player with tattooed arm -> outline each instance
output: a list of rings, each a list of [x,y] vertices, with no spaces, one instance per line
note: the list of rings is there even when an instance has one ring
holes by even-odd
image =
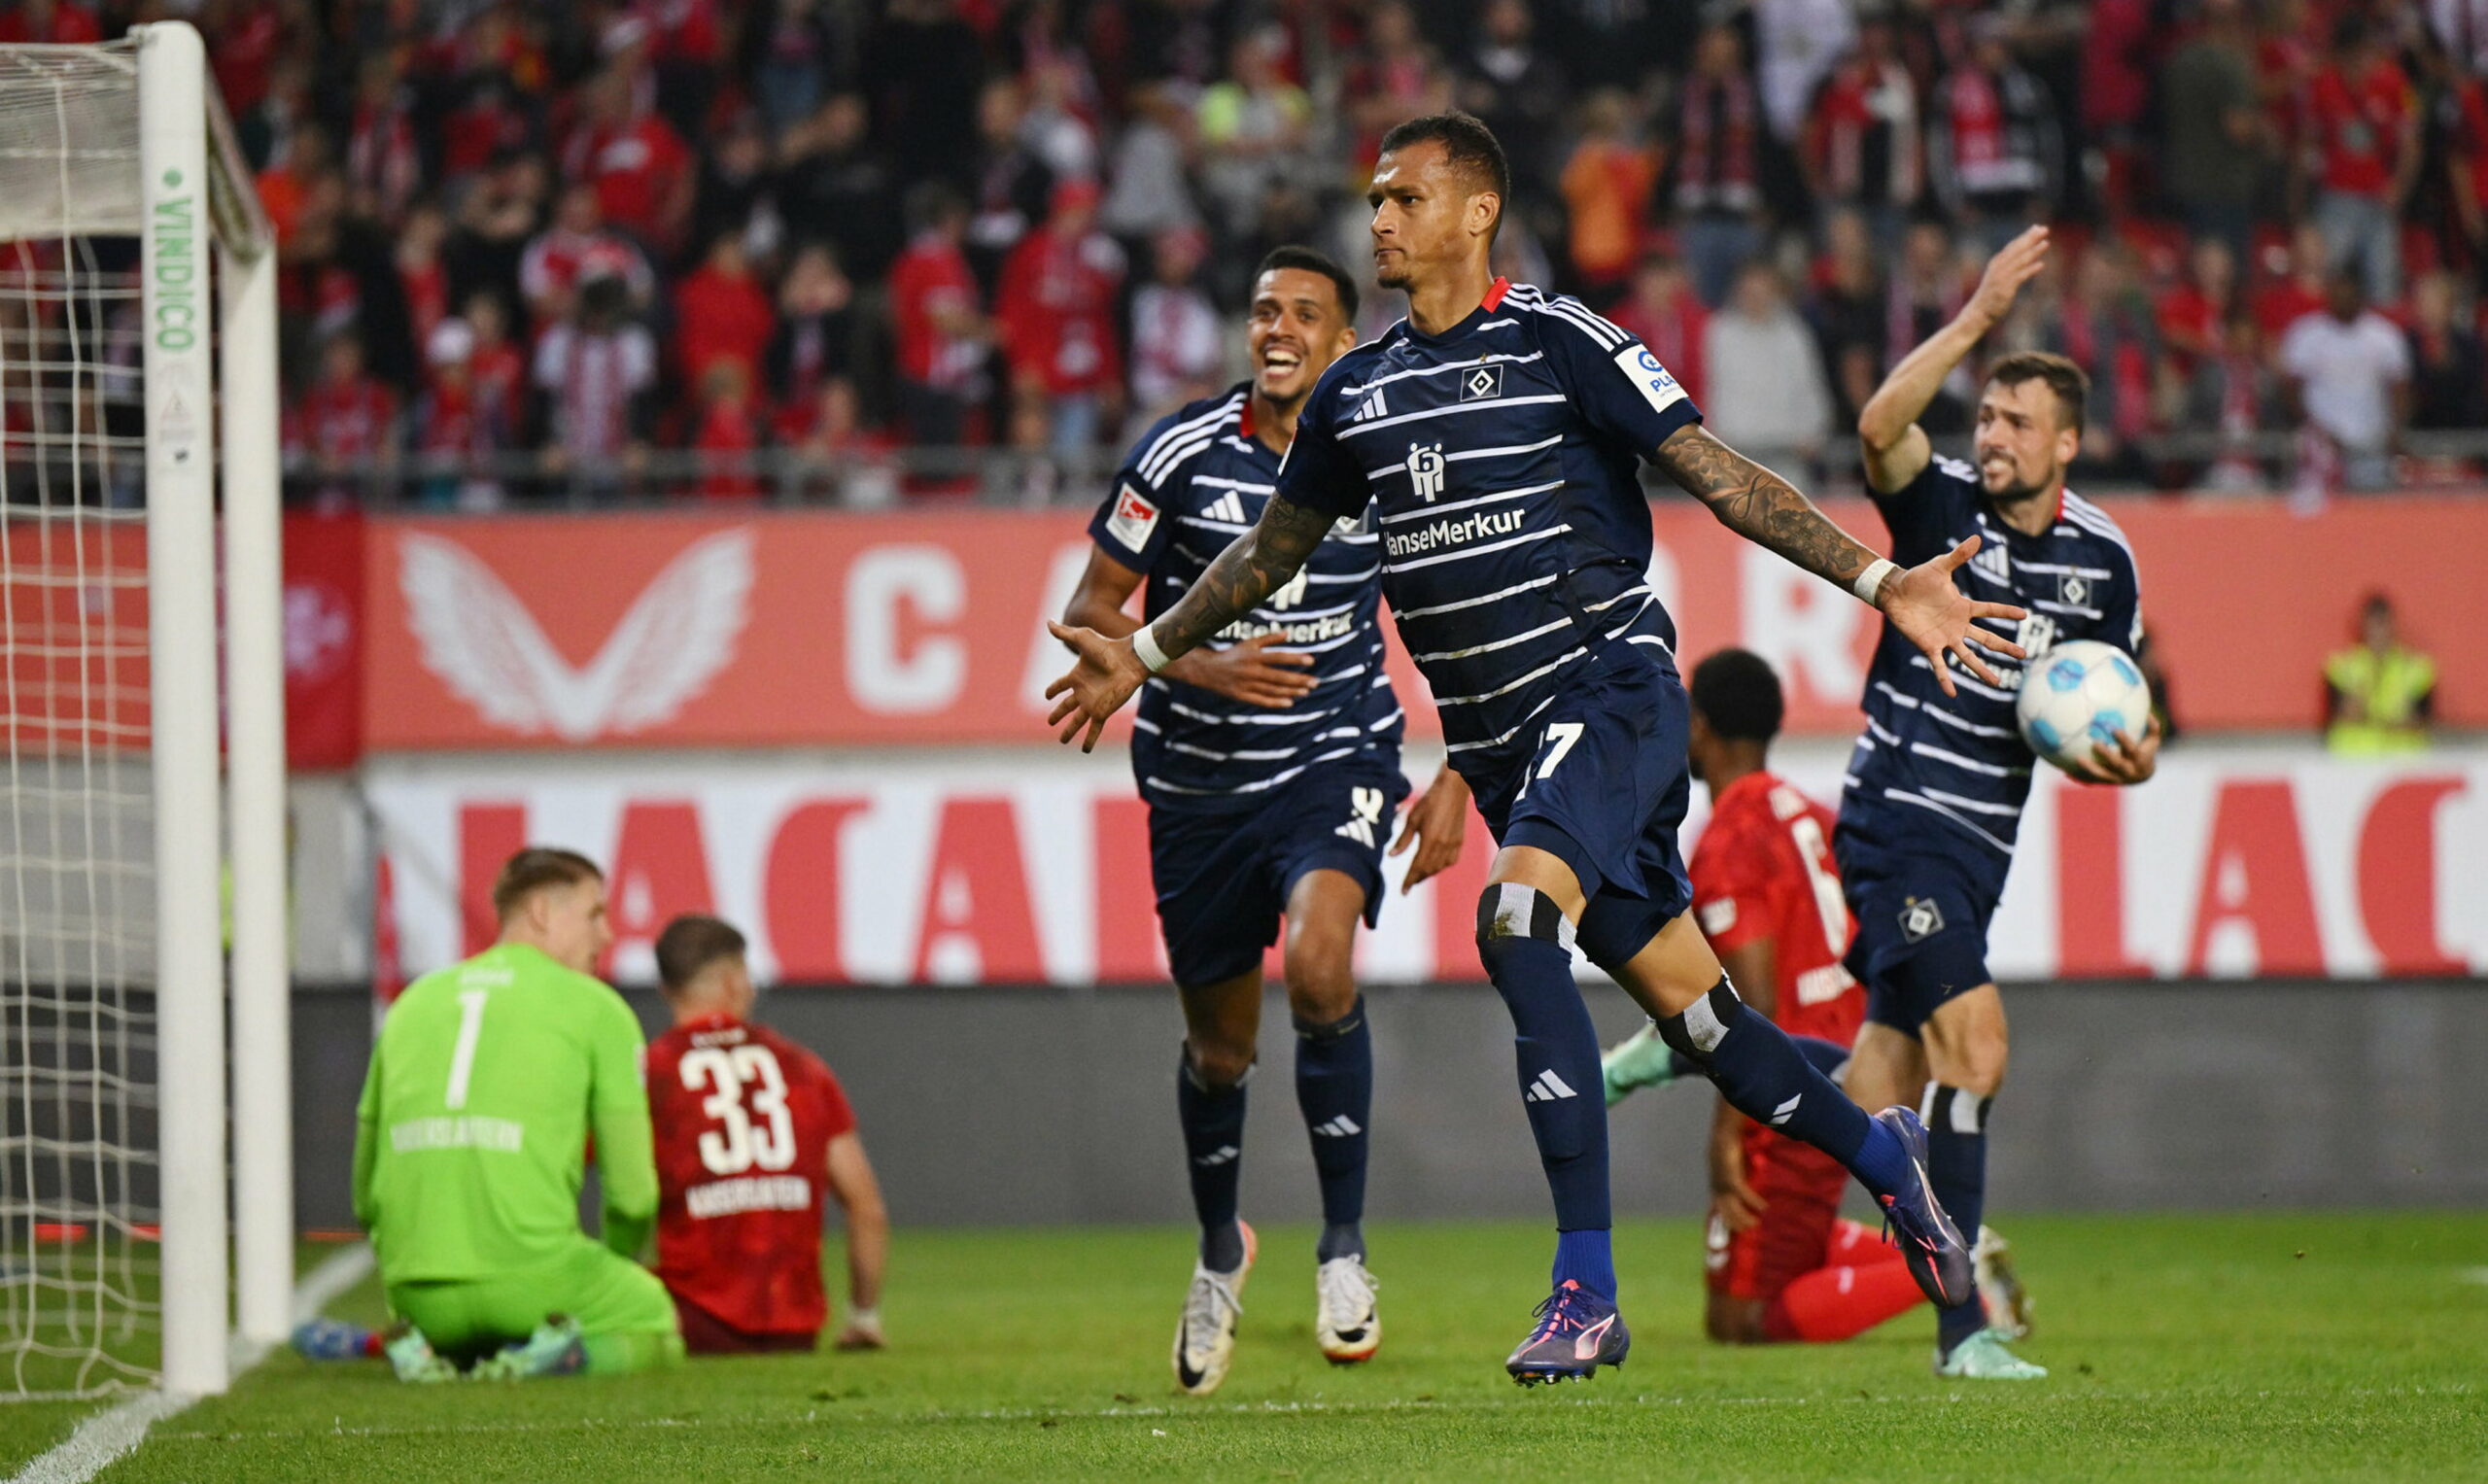
[[[1514,1019],[1517,1082],[1557,1211],[1552,1291],[1506,1368],[1522,1384],[1585,1376],[1624,1359],[1630,1340],[1616,1309],[1600,1046],[1572,971],[1573,944],[1617,980],[1743,1113],[1825,1151],[1852,1171],[1880,1201],[1921,1286],[1941,1305],[1968,1299],[1970,1255],[1922,1172],[1923,1128],[1906,1108],[1869,1117],[1820,1075],[1766,1016],[1747,1013],[1693,921],[1676,835],[1687,806],[1687,697],[1674,659],[1675,627],[1646,581],[1653,533],[1636,466],[1646,459],[1734,530],[1878,607],[1951,687],[1952,666],[1991,682],[1981,648],[2018,657],[2019,647],[1972,620],[2022,617],[2022,609],[1964,597],[1951,575],[1979,549],[1975,538],[1905,570],[1847,535],[1787,482],[1710,436],[1682,388],[1636,338],[1572,300],[1495,278],[1488,258],[1511,182],[1500,144],[1476,119],[1455,113],[1410,120],[1386,135],[1368,198],[1378,280],[1408,294],[1408,318],[1334,362],[1309,396],[1267,505],[1175,604],[1128,637],[1056,626],[1078,663],[1050,687],[1061,739],[1093,745],[1107,719],[1149,681],[1290,583],[1339,520],[1375,510],[1385,598],[1440,710],[1451,766],[1466,779],[1500,846],[1476,911],[1479,954]]]

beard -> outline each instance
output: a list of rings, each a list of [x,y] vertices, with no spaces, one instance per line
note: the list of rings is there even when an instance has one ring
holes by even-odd
[[[2001,487],[1988,484],[1984,466],[1981,468],[1981,488],[1989,500],[2000,505],[2017,504],[2038,497],[2057,481],[2063,471],[2059,468],[2049,468],[2041,471],[2035,480],[2022,478],[2018,468],[2008,473]]]

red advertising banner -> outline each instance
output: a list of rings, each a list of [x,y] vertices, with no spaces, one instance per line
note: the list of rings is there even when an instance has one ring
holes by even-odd
[[[291,513],[284,523],[283,598],[288,755],[290,767],[300,770],[351,768],[360,758],[363,718],[362,667],[357,663],[362,643],[365,535],[361,516]]]
[[[1064,664],[1042,622],[1059,611],[1089,548],[1078,513],[991,512],[880,516],[774,512],[375,520],[367,526],[364,744],[377,750],[625,746],[1021,743],[1043,739],[1043,686]],[[2488,500],[2399,496],[2344,504],[2306,518],[2274,503],[2135,500],[2112,503],[2145,573],[2144,610],[2186,725],[2199,729],[2309,729],[2318,721],[2322,659],[2346,640],[2360,597],[2380,588],[2400,601],[2410,640],[2434,653],[2441,669],[2439,718],[2458,725],[2488,725],[2488,650],[2468,640],[2488,628],[2488,586],[2469,571],[2488,546]],[[1652,582],[1677,620],[1687,656],[1738,643],[1771,658],[1790,685],[1792,731],[1849,733],[1876,621],[1865,605],[1728,533],[1690,500],[1658,504]],[[1434,727],[1424,690],[1397,660],[1415,734]],[[1832,512],[1854,532],[1881,533],[1870,507],[1835,502]]]
[[[489,886],[505,856],[528,843],[577,847],[607,870],[617,946],[607,970],[628,982],[648,982],[656,934],[677,913],[719,913],[747,932],[763,979],[816,984],[1162,982],[1165,974],[1150,879],[1144,815],[1123,759],[1039,752],[1002,757],[924,751],[916,755],[827,760],[793,754],[375,759],[364,775],[389,884],[378,922],[396,975],[451,963],[492,941]],[[1990,966],[2004,979],[2289,976],[2361,978],[2476,974],[2488,969],[2488,755],[2473,747],[2390,764],[2332,760],[2315,745],[2204,741],[2172,748],[2155,781],[2136,790],[2077,786],[2043,769],[1990,940]],[[1376,929],[1358,935],[1358,974],[1368,983],[1477,979],[1473,911],[1492,847],[1472,818],[1464,860],[1407,896],[1393,888]],[[1783,777],[1826,803],[1838,800],[1846,748],[1832,742],[1788,743],[1774,760]],[[1687,848],[1708,815],[1697,788]]]
[[[0,745],[23,753],[144,750],[149,738],[150,699],[146,526],[131,512],[78,509],[0,519]]]

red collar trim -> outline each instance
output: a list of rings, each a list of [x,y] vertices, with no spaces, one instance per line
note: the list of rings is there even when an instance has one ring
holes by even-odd
[[[676,1028],[688,1034],[738,1027],[743,1024],[737,1017],[721,1012],[717,1012],[692,1018],[678,1022]]]
[[[1257,427],[1254,414],[1254,394],[1248,390],[1240,408],[1238,431],[1240,436],[1248,440],[1257,436]]]
[[[1481,307],[1490,312],[1498,309],[1512,285],[1506,277],[1497,276],[1482,301]]]

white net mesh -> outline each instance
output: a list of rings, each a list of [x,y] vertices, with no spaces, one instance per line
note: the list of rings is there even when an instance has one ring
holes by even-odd
[[[133,52],[114,48],[0,50],[0,1314],[8,1369],[0,1396],[81,1395],[153,1379],[158,1352],[152,824],[149,763],[147,581],[137,227],[140,208]]]

